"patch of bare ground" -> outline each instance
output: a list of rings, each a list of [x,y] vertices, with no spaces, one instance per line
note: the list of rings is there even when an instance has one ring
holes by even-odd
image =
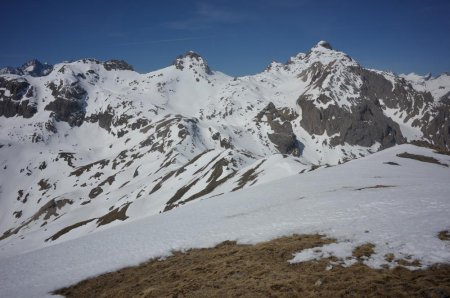
[[[46,242],[49,240],[53,241],[56,240],[63,235],[71,231],[72,230],[87,224],[94,220],[95,219],[90,219],[88,220],[79,222],[64,228],[60,230],[52,236],[48,238],[45,240]]]
[[[386,188],[396,187],[392,185],[373,185],[375,186],[370,186],[354,189],[360,191],[362,190],[371,189]]]
[[[113,210],[99,218],[98,217],[97,223],[97,227],[104,225],[106,225],[116,220],[120,220],[123,221],[127,219],[129,217],[125,214],[128,208],[131,203],[129,202],[128,202],[123,205]]]
[[[259,167],[266,161],[264,160],[262,160],[256,167],[249,170],[244,173],[238,181],[238,186],[237,186],[233,189],[232,190],[233,192],[239,190],[243,188],[247,183],[255,181],[256,177],[257,179],[257,174],[256,172]]]
[[[450,231],[446,230],[444,230],[438,233],[438,238],[443,241],[450,241]]]
[[[430,142],[416,140],[415,141],[411,141],[411,144],[421,147],[429,148],[434,150],[435,153],[446,155],[450,155],[450,150],[444,147],[434,145],[429,143]]]
[[[353,250],[352,255],[359,260],[361,260],[369,258],[374,252],[375,245],[371,243],[367,243],[357,247]]]
[[[413,154],[406,152],[402,152],[404,153],[397,154],[398,157],[412,159],[423,162],[431,163],[441,165],[447,167],[448,167],[448,165],[440,162],[436,159],[432,157],[421,155]]]
[[[411,271],[402,267],[391,269],[372,269],[359,262],[350,267],[335,266],[330,269],[330,259],[293,264],[288,263],[294,252],[334,242],[319,235],[294,235],[255,245],[238,245],[234,242],[226,241],[210,249],[193,249],[184,253],[178,252],[163,260],[152,260],[140,265],[105,274],[79,283],[70,287],[58,290],[54,293],[70,297],[243,297],[450,297],[450,265],[437,265],[424,270]],[[369,243],[354,250],[355,256],[368,257],[373,253],[373,245]]]

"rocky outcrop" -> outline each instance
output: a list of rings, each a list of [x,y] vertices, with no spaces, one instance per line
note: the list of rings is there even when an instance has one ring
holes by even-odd
[[[207,74],[211,75],[213,73],[212,72],[205,60],[198,54],[192,51],[190,51],[185,54],[177,57],[173,64],[177,69],[182,70],[186,67],[192,68],[194,66],[192,65],[197,65]]]
[[[111,127],[114,117],[114,111],[109,105],[106,110],[93,114],[89,115],[85,120],[92,123],[98,123],[99,126],[104,129],[108,131],[112,130],[111,129]]]
[[[30,118],[37,112],[37,108],[35,104],[30,102],[30,98],[32,98],[34,94],[33,89],[27,81],[23,79],[12,80],[8,80],[0,77],[0,116],[8,117],[20,116],[26,118]]]
[[[25,100],[18,102],[13,101],[9,100],[2,100],[4,101],[0,101],[0,116],[4,116],[8,118],[11,117],[17,116],[21,116],[24,118],[31,118],[37,111],[37,109],[35,105],[30,103],[28,100]]]
[[[347,144],[369,147],[377,142],[381,144],[380,150],[407,141],[402,135],[399,125],[383,113],[386,108],[398,110],[405,113],[401,120],[405,123],[415,118],[411,125],[421,128],[429,125],[432,132],[445,121],[445,109],[435,111],[436,118],[430,117],[436,124],[428,124],[426,117],[421,118],[423,111],[433,105],[433,96],[428,92],[419,92],[403,79],[398,77],[388,80],[382,73],[365,69],[360,66],[350,65],[340,71],[345,74],[339,84],[337,79],[329,76],[333,76],[335,62],[326,65],[316,62],[309,68],[303,71],[299,77],[310,82],[309,87],[321,92],[317,95],[306,92],[300,96],[297,102],[302,111],[301,126],[309,133],[315,135],[322,135],[326,132],[328,136],[332,137],[329,142],[331,146]],[[339,93],[346,94],[348,90],[352,90],[353,97],[347,98],[347,102],[340,100]],[[335,92],[328,92],[334,88],[341,91]],[[438,142],[443,143],[442,136]]]
[[[441,101],[433,110],[434,117],[428,123],[428,124],[423,127],[422,131],[424,135],[430,142],[439,147],[450,149],[450,98],[446,98]]]
[[[273,103],[269,103],[262,111],[260,111],[256,117],[256,121],[261,122],[266,122],[274,132],[272,133],[268,133],[268,138],[276,147],[280,153],[296,156],[300,156],[303,150],[304,146],[297,138],[293,131],[291,122],[298,117],[298,114],[287,108],[277,109]]]
[[[428,92],[421,92],[414,90],[412,86],[403,79],[399,79],[399,82],[394,85],[382,75],[373,71],[368,70],[361,67],[353,67],[350,70],[360,77],[363,83],[360,89],[361,98],[364,99],[373,101],[379,99],[383,99],[383,104],[392,109],[399,109],[406,112],[407,116],[404,121],[406,122],[411,118],[418,116],[423,108],[433,103],[433,96]]]
[[[384,115],[378,101],[368,101],[352,107],[350,110],[334,105],[330,105],[325,109],[319,108],[312,102],[306,99],[301,96],[297,102],[302,111],[302,119],[300,122],[301,126],[309,133],[315,135],[322,135],[325,133],[331,137],[330,144],[332,146],[348,144],[369,147],[373,145],[377,142],[381,144],[381,148],[385,148],[390,147],[396,144],[400,144],[406,141],[401,132],[398,124]]]
[[[52,90],[52,94],[55,100],[49,103],[45,108],[45,110],[52,111],[54,117],[56,121],[62,121],[66,122],[71,126],[79,126],[83,123],[85,114],[86,113],[85,108],[86,105],[85,98],[87,94],[85,90],[80,86],[78,82],[73,83],[69,85],[65,85],[61,81],[58,87],[53,81],[48,87]]]
[[[4,78],[0,77],[0,99],[4,100],[5,99],[10,99],[15,101],[19,101],[20,100],[26,95],[28,96],[26,97],[31,97],[33,92],[26,94],[30,87],[30,84],[24,79],[16,79],[8,80]]]
[[[134,70],[133,66],[132,66],[125,61],[121,60],[108,60],[103,63],[104,68],[109,71],[114,70],[127,70],[134,71]]]

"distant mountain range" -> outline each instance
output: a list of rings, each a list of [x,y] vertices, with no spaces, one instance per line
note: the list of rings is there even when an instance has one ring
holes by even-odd
[[[7,67],[0,70],[0,243],[13,244],[20,241],[22,250],[78,237],[94,231],[173,209],[193,201],[222,195],[321,167],[336,165],[395,145],[413,141],[423,141],[445,150],[450,149],[450,75],[431,76],[401,75],[365,68],[345,53],[333,49],[329,43],[321,41],[308,52],[295,55],[284,64],[273,62],[260,74],[242,77],[232,77],[211,69],[203,58],[193,51],[177,57],[171,66],[145,74],[136,73],[127,62],[116,60],[103,62],[92,59],[49,65],[33,60],[18,68]]]

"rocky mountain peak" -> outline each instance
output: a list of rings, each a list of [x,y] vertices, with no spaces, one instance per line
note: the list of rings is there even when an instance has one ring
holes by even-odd
[[[33,76],[44,76],[48,74],[52,71],[53,67],[53,66],[46,63],[42,63],[38,60],[36,59],[32,59],[26,63],[21,66],[20,69],[25,74],[27,74]]]
[[[177,57],[173,64],[177,69],[182,70],[186,68],[186,67],[190,69],[193,68],[198,68],[198,67],[208,74],[212,74],[212,73],[206,61],[197,53],[193,51],[189,51],[184,54]]]
[[[43,65],[38,59],[34,58],[32,59],[27,62],[23,64],[21,68],[34,67],[36,67],[43,66]]]
[[[46,63],[42,63],[38,60],[37,59],[33,59],[25,63],[20,67],[15,68],[13,67],[7,67],[0,69],[0,74],[7,74],[26,75],[30,75],[35,77],[44,76],[48,75],[53,69],[53,65],[50,65]]]

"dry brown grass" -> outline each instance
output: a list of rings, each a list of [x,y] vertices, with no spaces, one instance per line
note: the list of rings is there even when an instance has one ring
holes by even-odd
[[[356,247],[353,251],[353,256],[359,260],[362,260],[370,257],[374,252],[375,245],[371,243],[366,243],[366,244]]]
[[[255,245],[238,245],[234,242],[227,241],[211,249],[194,249],[183,253],[177,252],[163,261],[153,260],[136,267],[125,268],[116,272],[108,273],[67,288],[56,291],[57,294],[73,297],[247,297],[450,297],[450,265],[435,266],[426,270],[413,271],[400,267],[390,270],[376,270],[359,263],[347,268],[338,266],[326,270],[331,259],[294,264],[288,263],[293,253],[303,249],[319,246],[333,242],[318,235],[294,235]],[[354,256],[370,256],[373,252],[373,245],[367,244],[355,249]]]

